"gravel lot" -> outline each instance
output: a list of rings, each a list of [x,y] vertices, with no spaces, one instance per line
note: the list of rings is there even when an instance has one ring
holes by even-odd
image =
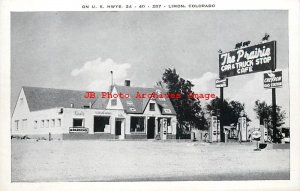
[[[82,140],[70,141],[41,141],[37,142],[34,140],[12,140],[12,182],[53,182],[80,181],[157,181],[169,180],[171,181],[190,180],[257,180],[266,179],[270,180],[281,179],[289,179],[289,149],[265,149],[261,151],[254,151],[255,144],[246,143],[242,144],[237,143],[233,144],[214,144],[185,142],[139,141],[94,141],[90,140],[86,141]]]

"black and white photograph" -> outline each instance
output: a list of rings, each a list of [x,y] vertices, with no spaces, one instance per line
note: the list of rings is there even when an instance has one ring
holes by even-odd
[[[292,110],[295,106],[292,101],[293,93],[291,73],[291,42],[290,11],[285,9],[235,10],[213,10],[218,4],[212,3],[113,4],[99,2],[80,4],[81,11],[9,11],[10,37],[10,53],[9,57],[10,65],[9,121],[10,151],[10,180],[12,184],[25,183],[93,182],[98,183],[106,182],[115,183],[196,182],[291,181],[291,154],[292,140],[298,139],[292,128],[298,128],[291,122]]]

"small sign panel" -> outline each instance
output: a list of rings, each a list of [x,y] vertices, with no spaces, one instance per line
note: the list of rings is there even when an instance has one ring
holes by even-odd
[[[88,133],[88,128],[80,127],[70,127],[69,129],[69,133]]]
[[[215,83],[215,87],[218,88],[224,87],[228,87],[228,78],[224,79],[216,79]]]
[[[261,137],[261,132],[257,130],[256,130],[252,132],[252,138],[257,139]]]
[[[264,88],[273,88],[282,87],[282,71],[269,71],[271,72],[264,73]]]

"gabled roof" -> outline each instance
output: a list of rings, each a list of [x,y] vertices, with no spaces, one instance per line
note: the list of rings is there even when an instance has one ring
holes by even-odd
[[[123,106],[124,110],[126,113],[137,114],[142,114],[147,106],[148,102],[149,102],[150,98],[137,98],[136,96],[138,91],[141,94],[145,93],[146,94],[150,94],[154,92],[158,89],[163,93],[165,92],[161,89],[157,88],[146,88],[140,87],[120,86],[116,85],[113,87],[115,87],[118,93],[129,94],[130,98],[124,98],[120,99]],[[170,99],[166,98],[163,100],[159,99],[155,99],[155,100],[158,105],[160,109],[162,114],[172,115],[176,115],[176,113]]]
[[[92,108],[97,109],[105,109],[108,101],[107,99],[102,99],[98,96],[100,92],[95,92],[96,94],[96,98],[90,99],[84,98],[85,93],[86,91],[69,90],[59,89],[48,88],[32,87],[23,87],[24,92],[28,103],[29,109],[30,111],[34,111],[53,108],[61,107],[70,108],[72,103],[73,104],[73,108],[84,108],[84,106],[89,106],[89,105],[91,101],[92,107]]]

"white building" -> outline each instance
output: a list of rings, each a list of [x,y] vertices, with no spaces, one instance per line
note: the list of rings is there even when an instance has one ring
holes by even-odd
[[[111,93],[114,94],[120,93],[129,94],[131,98],[101,98],[101,92],[96,92],[96,98],[85,98],[86,91],[80,91],[31,87],[22,87],[12,115],[12,125],[11,132],[13,136],[22,136],[26,135],[33,138],[40,137],[48,138],[50,134],[53,139],[151,139],[155,138],[166,139],[172,139],[176,138],[176,113],[169,99],[165,98],[146,98],[140,99],[135,97],[136,92],[147,93],[162,91],[157,88],[145,88],[125,86],[113,86]]]

